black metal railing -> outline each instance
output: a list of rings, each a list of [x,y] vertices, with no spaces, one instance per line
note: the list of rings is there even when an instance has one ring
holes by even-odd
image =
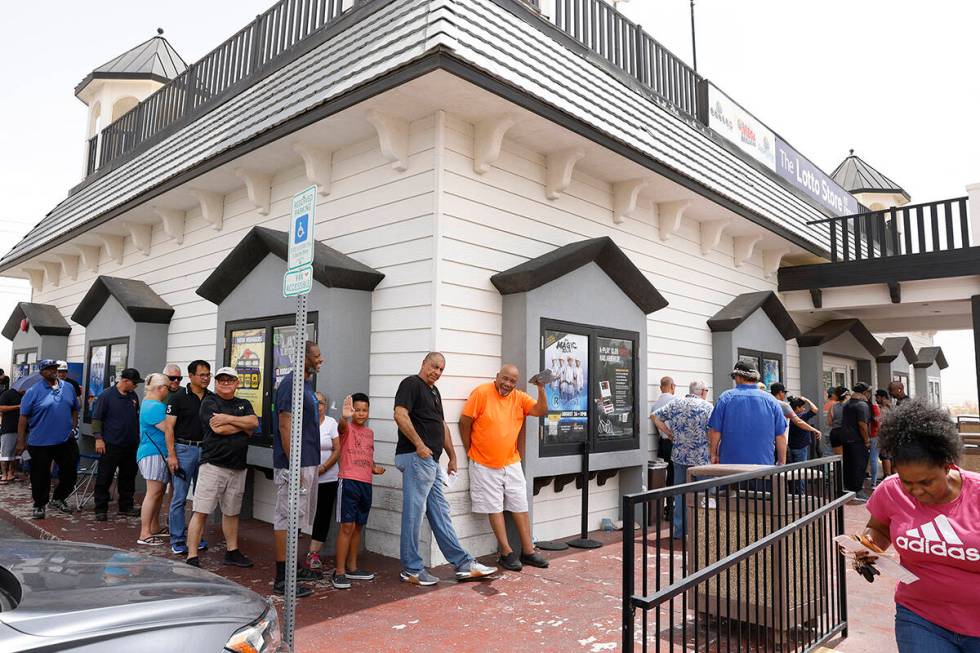
[[[88,174],[132,152],[140,145],[181,119],[191,120],[208,110],[218,98],[225,97],[235,88],[241,87],[287,55],[293,47],[331,23],[344,13],[343,0],[281,0],[249,24],[125,114],[107,126],[89,142]],[[353,8],[371,0],[353,0]],[[96,165],[95,151],[99,152]]]
[[[99,138],[97,134],[88,139],[87,144],[87,157],[86,174],[89,175],[93,173],[97,167],[98,145]]]
[[[555,0],[554,22],[558,28],[669,101],[681,111],[694,118],[698,118],[699,94],[703,92],[702,78],[690,67],[604,0]]]
[[[623,581],[623,650],[688,651],[809,651],[840,633],[847,634],[847,611],[844,561],[832,539],[844,531],[843,505],[854,495],[843,491],[840,456],[731,475],[723,466],[706,467],[696,482],[624,496]],[[676,547],[665,512],[676,496],[688,507],[681,513],[685,536]],[[638,537],[632,516],[642,520]]]
[[[969,218],[966,197],[955,198],[813,221],[808,225],[827,224],[830,229],[830,249],[832,262],[844,262],[947,251],[970,247]]]

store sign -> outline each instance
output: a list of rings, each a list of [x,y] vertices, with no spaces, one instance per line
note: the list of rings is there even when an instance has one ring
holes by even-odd
[[[838,216],[851,215],[860,212],[857,200],[833,180],[781,139],[776,138],[776,172],[820,205]]]
[[[776,135],[730,98],[713,85],[709,85],[708,95],[709,109],[709,126],[715,131],[770,169],[776,170],[775,149]]]
[[[230,361],[239,376],[238,397],[250,401],[257,416],[261,419],[263,414],[264,366],[266,341],[266,328],[254,328],[232,331],[230,335],[231,344]]]
[[[589,339],[587,335],[547,330],[544,334],[544,364],[552,371],[553,381],[545,387],[548,411],[545,421],[544,442],[549,443],[568,443],[585,441],[588,433],[588,404],[589,390],[588,385]]]

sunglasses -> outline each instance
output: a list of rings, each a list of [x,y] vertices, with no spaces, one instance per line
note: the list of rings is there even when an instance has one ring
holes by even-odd
[[[182,375],[178,375],[174,376],[168,375],[168,379],[172,382],[177,382],[181,381],[183,377]]]

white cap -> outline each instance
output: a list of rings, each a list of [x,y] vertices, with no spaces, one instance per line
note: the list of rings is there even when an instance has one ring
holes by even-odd
[[[214,377],[216,378],[223,375],[230,376],[237,379],[238,378],[238,374],[235,368],[226,366],[220,368],[215,372]]]
[[[58,366],[57,369],[59,371],[67,371],[68,369],[68,364],[65,360],[61,360],[57,361]]]

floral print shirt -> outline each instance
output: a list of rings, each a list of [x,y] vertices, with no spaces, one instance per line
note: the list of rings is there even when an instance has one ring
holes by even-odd
[[[714,406],[711,403],[695,395],[688,395],[681,399],[678,399],[653,412],[673,432],[673,442],[672,457],[673,462],[690,466],[709,464],[708,429],[708,422]]]

